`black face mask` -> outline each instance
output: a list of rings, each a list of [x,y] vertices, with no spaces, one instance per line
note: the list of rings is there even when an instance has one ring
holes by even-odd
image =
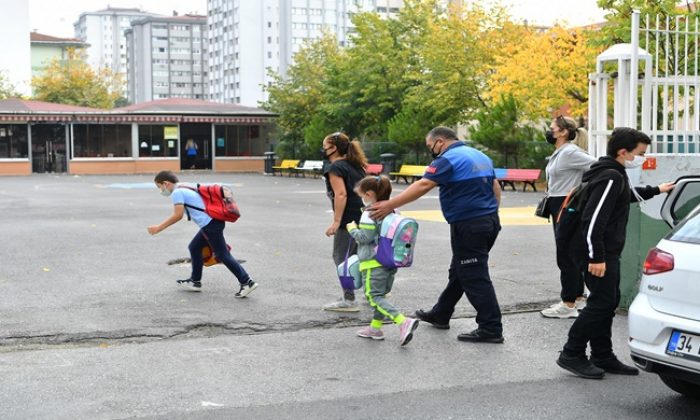
[[[554,133],[550,130],[547,130],[545,133],[545,138],[548,143],[552,145],[553,145],[556,143],[556,139],[553,134]]]
[[[332,156],[337,150],[328,155],[326,153],[326,149],[325,149],[322,147],[319,151],[319,155],[322,160],[328,160],[330,156]]]
[[[435,158],[439,157],[440,153],[436,153],[434,150],[435,146],[436,146],[437,142],[434,142],[434,143],[430,150],[431,151],[431,155],[433,159],[437,159]]]

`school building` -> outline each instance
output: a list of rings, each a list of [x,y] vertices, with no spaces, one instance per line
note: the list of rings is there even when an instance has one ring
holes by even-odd
[[[276,115],[262,109],[190,99],[172,98],[141,103],[111,110],[105,110],[19,99],[0,100],[0,175],[24,175],[48,172],[78,174],[107,174],[154,173],[161,170],[204,169],[220,172],[264,172],[264,152],[271,150],[276,142]],[[188,156],[185,147],[190,139],[196,146],[196,156]]]

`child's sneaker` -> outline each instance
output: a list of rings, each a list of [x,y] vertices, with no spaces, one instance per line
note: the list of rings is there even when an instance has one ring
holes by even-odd
[[[404,346],[410,342],[414,332],[417,328],[420,322],[416,319],[410,318],[406,318],[403,323],[401,323],[399,327],[400,329],[400,345]]]
[[[244,298],[246,297],[255,290],[258,286],[253,280],[249,280],[247,283],[243,284],[240,286],[240,290],[234,295],[236,298]]]
[[[189,278],[190,279],[181,280],[177,280],[177,283],[187,290],[195,292],[201,292],[201,282],[196,282]]]
[[[369,338],[375,340],[384,340],[384,335],[381,329],[372,328],[371,326],[366,326],[357,332],[356,335],[363,338]]]

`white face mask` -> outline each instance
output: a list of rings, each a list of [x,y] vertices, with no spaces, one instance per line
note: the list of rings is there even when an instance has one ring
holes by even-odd
[[[369,200],[367,200],[364,198],[362,198],[363,205],[366,207],[368,207],[375,203],[374,202]]]
[[[161,195],[167,197],[171,195],[171,191],[168,191],[170,190],[163,188],[160,192]]]
[[[637,168],[642,166],[644,163],[646,159],[644,156],[634,156],[634,157],[632,161],[625,160],[625,167],[631,169]]]

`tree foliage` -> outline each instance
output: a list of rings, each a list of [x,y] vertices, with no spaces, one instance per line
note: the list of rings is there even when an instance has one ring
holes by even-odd
[[[109,69],[93,70],[76,50],[69,50],[67,60],[53,59],[41,75],[33,78],[32,83],[35,99],[49,102],[108,109],[113,108],[117,100],[121,97],[122,83],[120,77]]]
[[[4,72],[0,72],[0,99],[3,99],[20,96],[16,90],[15,86],[11,83],[7,77]]]

